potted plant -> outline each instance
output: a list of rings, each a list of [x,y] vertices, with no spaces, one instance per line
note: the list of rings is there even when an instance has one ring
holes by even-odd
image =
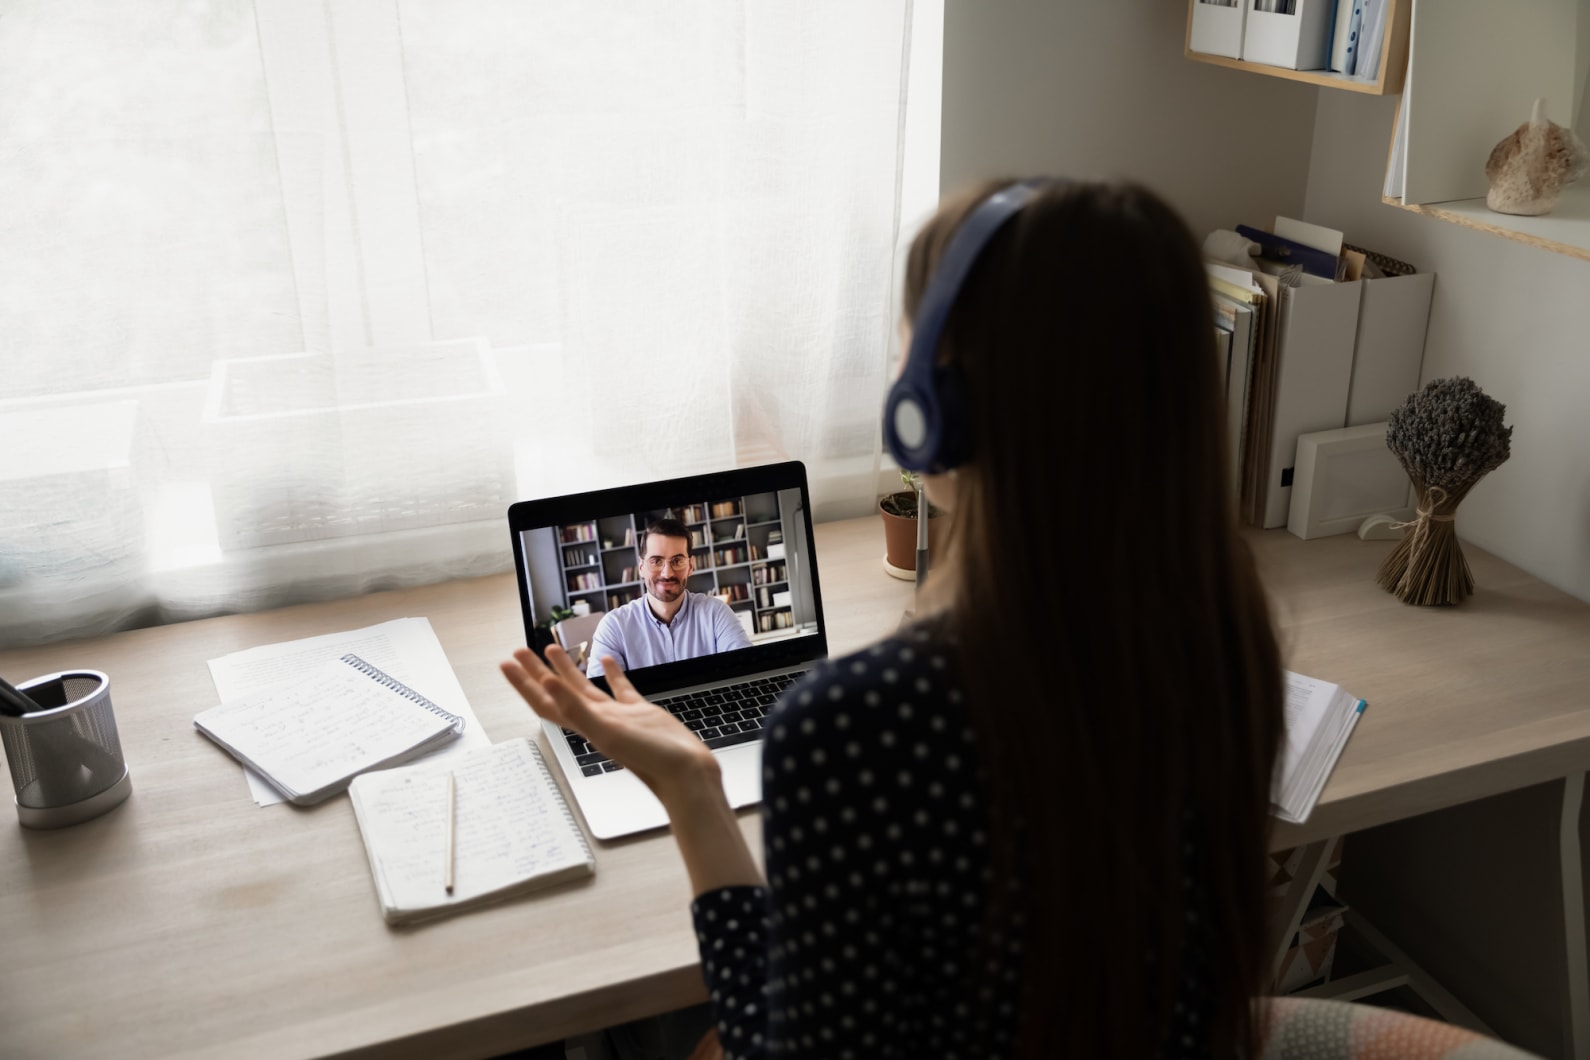
[[[913,473],[901,469],[900,476],[904,489],[885,495],[879,502],[880,516],[884,525],[886,551],[884,561],[885,570],[892,576],[906,580],[914,580],[916,568],[918,500],[921,480]],[[935,554],[942,537],[942,510],[926,501],[925,494],[919,494],[928,506],[929,528],[929,555]]]

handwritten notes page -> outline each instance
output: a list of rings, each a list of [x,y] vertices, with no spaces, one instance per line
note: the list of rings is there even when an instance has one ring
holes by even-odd
[[[395,925],[447,914],[588,874],[596,870],[592,853],[533,741],[519,738],[459,756],[444,766],[426,763],[361,775],[350,787],[350,796],[364,841],[384,918]],[[446,893],[448,804],[447,776],[450,769],[455,779],[454,892]]]
[[[307,668],[351,652],[413,688],[419,689],[450,713],[465,718],[464,735],[428,755],[428,760],[437,761],[491,744],[475,716],[427,618],[410,616],[359,629],[251,648],[208,661],[220,701],[233,700],[298,678]],[[284,802],[282,794],[254,770],[244,770],[255,802],[262,806]]]
[[[309,805],[342,790],[357,772],[404,761],[456,737],[462,721],[352,655],[310,668],[294,681],[277,685],[204,711],[195,717],[196,727],[239,759],[262,774],[294,802]]]

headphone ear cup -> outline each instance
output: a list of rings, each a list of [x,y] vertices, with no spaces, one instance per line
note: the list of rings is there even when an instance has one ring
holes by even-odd
[[[883,420],[885,441],[893,458],[902,468],[913,471],[925,469],[935,450],[940,416],[930,379],[925,387],[917,372],[907,370],[893,384],[885,404]]]
[[[936,365],[933,374],[933,386],[938,415],[935,451],[927,455],[925,470],[938,473],[952,469],[966,462],[971,455],[972,448],[962,375],[953,365]]]

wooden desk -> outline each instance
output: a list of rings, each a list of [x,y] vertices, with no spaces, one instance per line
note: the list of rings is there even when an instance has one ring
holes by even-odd
[[[409,615],[429,618],[475,711],[494,741],[538,731],[497,672],[496,662],[523,637],[514,582],[506,575],[255,614],[214,619],[0,654],[0,672],[16,680],[83,665],[106,670],[134,786],[132,798],[108,815],[62,831],[38,833],[0,820],[0,1056],[303,1056],[362,1052],[387,1056],[479,1056],[571,1035],[702,1000],[685,873],[665,833],[597,845],[598,873],[590,880],[409,930],[388,930],[380,917],[356,825],[345,798],[306,810],[254,806],[237,766],[192,729],[192,714],[215,701],[206,660],[246,647],[342,630]],[[1372,702],[1309,825],[1277,832],[1279,847],[1590,769],[1590,608],[1471,548],[1479,595],[1461,608],[1438,612],[1404,607],[1372,585],[1383,547],[1343,537],[1305,543],[1280,531],[1254,535],[1255,546],[1277,595],[1293,668],[1341,682]],[[846,651],[894,628],[913,591],[881,571],[881,532],[872,518],[818,526],[817,543],[832,648]],[[759,846],[759,819],[747,811],[741,824]]]
[[[1272,847],[1277,850],[1550,780],[1583,775],[1590,767],[1590,606],[1473,546],[1463,546],[1476,581],[1477,594],[1455,608],[1423,608],[1404,605],[1374,584],[1374,574],[1392,545],[1344,535],[1304,542],[1281,530],[1250,535],[1271,597],[1288,668],[1343,685],[1370,704],[1306,825],[1277,827]]]

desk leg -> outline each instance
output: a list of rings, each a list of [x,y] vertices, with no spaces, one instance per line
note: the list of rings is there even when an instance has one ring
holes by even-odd
[[[1345,931],[1351,931],[1382,963],[1363,972],[1295,992],[1290,996],[1351,1001],[1407,985],[1444,1020],[1494,1038],[1494,1031],[1374,927],[1360,912],[1349,909]],[[1334,837],[1306,846],[1297,871],[1283,899],[1274,929],[1280,932],[1274,953],[1272,975],[1278,980],[1282,962],[1292,937],[1297,933],[1307,905],[1323,875],[1327,857],[1339,838]],[[1577,832],[1575,825],[1574,867],[1578,867]]]
[[[1289,948],[1291,939],[1298,932],[1303,915],[1323,875],[1328,854],[1333,849],[1338,837],[1332,836],[1304,847],[1298,870],[1288,885],[1272,929],[1278,932],[1274,946],[1272,965],[1272,982],[1279,979],[1283,960]]]
[[[1586,898],[1583,882],[1579,825],[1584,796],[1585,774],[1577,774],[1566,778],[1560,826],[1559,852],[1562,878],[1567,979],[1566,1055],[1579,1060],[1590,1060],[1590,962],[1587,957],[1585,904]]]

